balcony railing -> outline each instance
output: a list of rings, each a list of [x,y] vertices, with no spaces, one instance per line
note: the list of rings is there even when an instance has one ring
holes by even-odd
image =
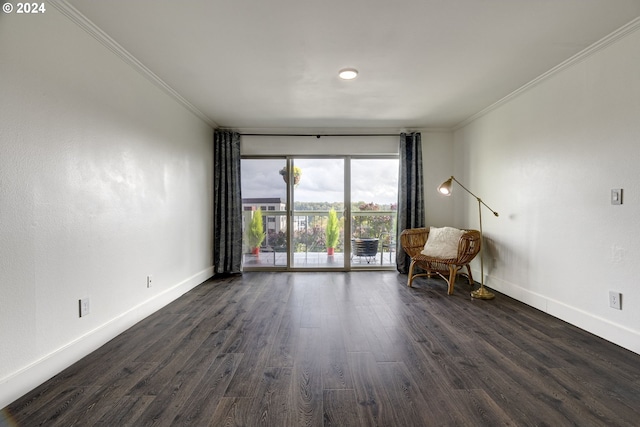
[[[296,210],[293,217],[292,239],[293,253],[326,252],[325,233],[329,212],[316,210],[310,211]],[[396,218],[397,211],[393,210],[353,211],[351,218],[351,228],[350,239],[376,238],[380,240],[380,245],[389,245],[394,241]],[[287,211],[263,211],[263,221],[266,237],[261,246],[263,251],[287,252],[286,232],[287,224],[286,220],[287,216]],[[335,252],[344,252],[345,247],[344,236],[344,212],[337,212],[340,223],[340,237]],[[252,219],[253,211],[244,211],[243,216],[243,232]],[[251,249],[245,244],[244,252],[248,253]]]

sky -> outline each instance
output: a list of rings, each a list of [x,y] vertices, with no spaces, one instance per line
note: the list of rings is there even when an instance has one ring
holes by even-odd
[[[382,204],[397,203],[398,169],[398,159],[351,159],[351,183],[352,191],[351,200],[355,202],[360,201]],[[296,201],[305,202],[343,202],[344,170],[344,159],[296,159],[294,164],[302,170],[301,180],[294,191],[294,197]],[[286,201],[286,187],[283,178],[278,172],[286,165],[285,159],[242,159],[242,198],[262,198],[279,197]]]

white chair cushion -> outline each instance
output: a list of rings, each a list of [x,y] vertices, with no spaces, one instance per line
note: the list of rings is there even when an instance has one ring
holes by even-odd
[[[457,258],[459,240],[466,231],[450,227],[441,227],[443,228],[430,227],[430,229],[427,241],[421,253],[426,256],[442,259],[453,259]]]

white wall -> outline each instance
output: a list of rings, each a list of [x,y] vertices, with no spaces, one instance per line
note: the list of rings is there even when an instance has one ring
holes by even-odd
[[[525,91],[520,95],[455,132],[455,175],[499,213],[499,219],[487,214],[484,218],[488,260],[487,285],[640,354],[640,293],[637,264],[640,259],[640,169],[640,31],[635,31]],[[477,205],[471,198],[458,191],[456,198],[456,222],[460,225],[477,225]],[[609,289],[622,293],[623,310],[609,309],[608,298]],[[624,188],[624,205],[610,205],[610,190],[614,188]]]
[[[450,197],[440,195],[437,191],[437,187],[449,178],[453,173],[453,133],[447,130],[441,131],[425,129],[421,131],[423,162],[425,208],[426,220],[425,225],[439,227],[452,225],[453,211],[454,204]]]
[[[1,408],[149,314],[212,275],[212,129],[51,6],[43,15],[5,15],[0,18],[0,329],[0,404]],[[78,317],[78,298],[90,297],[91,313],[86,317]],[[153,288],[146,289],[146,275],[153,274]]]
[[[376,155],[398,155],[399,137],[399,136],[327,136],[319,138],[312,136],[254,136],[248,135],[242,136],[242,155],[250,156],[255,155],[355,155],[359,154]],[[295,133],[296,129],[292,129],[288,132]],[[330,134],[329,129],[324,132]]]

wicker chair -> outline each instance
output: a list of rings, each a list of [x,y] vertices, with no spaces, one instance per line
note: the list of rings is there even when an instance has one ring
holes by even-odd
[[[458,246],[458,251],[456,259],[442,259],[425,256],[421,253],[428,238],[430,228],[417,228],[413,229],[407,229],[402,232],[400,237],[402,247],[411,259],[407,285],[411,287],[413,278],[423,276],[431,277],[435,274],[443,278],[448,284],[448,295],[453,294],[455,280],[458,273],[465,266],[470,286],[474,284],[469,264],[475,257],[479,253],[481,245],[481,236],[479,231],[473,230],[466,230],[460,239]],[[426,273],[414,274],[414,269],[416,265],[426,271]]]

